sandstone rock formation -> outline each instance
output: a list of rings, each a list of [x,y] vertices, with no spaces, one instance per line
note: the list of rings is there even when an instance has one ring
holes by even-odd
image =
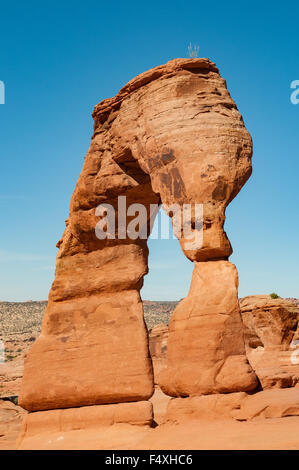
[[[245,392],[236,392],[238,393],[219,394],[215,394],[196,396],[185,398],[172,398],[168,403],[167,409],[165,414],[164,423],[169,423],[178,424],[186,421],[189,422],[194,420],[199,421],[205,420],[210,421],[229,419],[233,418],[240,410],[241,404],[248,396]]]
[[[297,384],[295,388],[289,388],[278,390],[273,389],[271,390],[264,390],[255,394],[246,396],[240,403],[240,410],[233,410],[232,415],[235,419],[242,421],[246,421],[254,419],[258,419],[281,418],[291,416],[299,416],[299,387]]]
[[[168,326],[164,324],[159,324],[154,327],[150,333],[149,338],[149,342],[150,354],[152,359],[154,378],[154,383],[156,384],[160,383],[158,377],[161,371],[165,368],[166,364],[167,342],[169,333]]]
[[[195,264],[192,285],[188,297],[179,304],[171,320],[166,370],[163,374],[163,390],[174,396],[253,390],[258,382],[246,359],[237,296],[237,271],[227,260],[233,249],[224,231],[225,209],[251,175],[252,142],[241,117],[215,65],[207,59],[176,59],[140,75],[127,84],[114,98],[102,101],[94,110],[94,134],[72,200],[64,234],[58,245],[56,272],[43,322],[41,335],[29,352],[25,367],[20,403],[28,411],[49,410],[149,400],[154,390],[153,372],[139,291],[146,273],[148,252],[146,238],[150,234],[152,204],[178,205],[180,213],[184,211],[183,204],[191,204],[191,211],[183,224],[177,225],[176,212],[170,212],[183,252]],[[134,211],[125,213],[120,205],[120,196],[126,196],[126,207],[141,202],[146,209],[146,216],[140,226],[147,231],[144,238],[134,237]],[[111,226],[105,221],[108,238],[99,239],[94,230],[112,207],[116,215],[116,227]],[[199,225],[195,204],[203,205],[203,223]],[[191,228],[192,242],[184,231],[185,225]]]
[[[22,429],[18,441],[18,448],[23,449],[23,441],[26,436],[24,448],[28,448],[32,439],[35,443],[40,439],[41,442],[46,441],[48,435],[52,440],[54,435],[58,438],[70,432],[83,430],[88,432],[90,430],[95,434],[103,432],[103,427],[108,427],[119,424],[127,424],[135,426],[150,426],[152,422],[152,405],[149,401],[141,402],[116,404],[100,406],[91,406],[31,413],[27,414],[23,422]]]
[[[22,408],[7,400],[0,400],[0,450],[9,450],[16,449],[16,444],[17,438],[20,432],[22,422],[22,418],[26,415],[26,411],[22,409]]]
[[[161,373],[159,377],[159,385],[164,392],[172,396],[190,396],[206,394],[246,391],[254,390],[257,386],[257,380],[246,358],[243,335],[243,328],[240,313],[237,293],[238,283],[236,267],[227,261],[196,262],[189,294],[178,306],[174,312],[170,322],[167,355],[167,366]]]
[[[263,389],[274,387],[282,388],[287,387],[293,387],[299,380],[299,338],[298,334],[299,320],[299,308],[295,302],[285,299],[273,299],[269,296],[265,295],[251,296],[243,298],[240,302],[241,309],[244,326],[246,350],[249,361],[260,381]]]
[[[299,417],[299,384],[294,388],[290,388],[278,390],[266,390],[251,394],[243,392],[224,394],[220,394],[196,396],[188,398],[172,399],[169,401],[164,422],[176,423],[193,420],[206,420],[210,421],[228,419],[232,418],[238,421],[247,421],[259,419],[273,419],[291,416]]]

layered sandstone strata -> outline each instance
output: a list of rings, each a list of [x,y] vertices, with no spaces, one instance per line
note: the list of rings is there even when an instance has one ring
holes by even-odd
[[[279,388],[292,387],[299,382],[299,337],[298,333],[299,323],[299,308],[296,303],[290,300],[278,298],[274,299],[267,295],[260,295],[256,296],[249,296],[242,299],[240,303],[242,318],[244,325],[246,351],[250,363],[257,375],[263,388],[270,388],[274,387]]]
[[[47,443],[52,442],[55,449],[55,440],[58,445],[60,440],[64,440],[69,435],[75,435],[83,431],[85,435],[85,439],[88,434],[100,437],[103,432],[103,428],[120,425],[129,425],[126,429],[132,432],[132,427],[151,426],[153,417],[152,403],[148,401],[141,401],[133,403],[126,403],[106,405],[98,405],[75,408],[61,409],[32,413],[28,413],[24,419],[18,442],[18,449],[42,448]]]
[[[294,388],[290,388],[278,390],[265,390],[252,394],[243,392],[224,394],[204,395],[187,398],[181,398],[171,399],[168,404],[164,419],[164,423],[168,422],[177,424],[186,421],[194,420],[199,421],[205,420],[210,421],[233,419],[240,421],[247,421],[261,419],[273,419],[299,416],[299,384]],[[229,421],[225,422],[229,425]]]
[[[151,204],[178,205],[181,211],[184,204],[190,204],[192,209],[182,225],[174,224],[184,253],[195,265],[190,295],[177,307],[170,329],[167,370],[164,375],[163,390],[175,396],[203,393],[231,392],[254,389],[257,380],[246,360],[237,299],[237,271],[227,260],[232,250],[224,230],[225,208],[240,190],[251,174],[252,143],[241,116],[215,65],[207,59],[176,59],[140,75],[127,84],[114,98],[102,101],[94,110],[94,132],[89,150],[71,202],[70,211],[63,237],[59,242],[55,277],[43,323],[41,335],[29,352],[25,367],[20,404],[29,411],[60,409],[93,405],[143,401],[150,398],[154,388],[152,367],[139,292],[147,269],[148,250],[146,240],[151,228]],[[141,202],[147,210],[141,226],[147,231],[144,238],[136,238],[132,229],[134,211],[125,214],[119,203],[119,196],[126,197],[126,207]],[[108,230],[109,238],[99,239],[94,230],[105,214],[108,203],[116,215],[116,226]],[[199,225],[195,207],[196,203],[203,206],[203,219]],[[184,230],[185,225],[191,228],[192,242]],[[175,210],[169,214],[175,220]]]

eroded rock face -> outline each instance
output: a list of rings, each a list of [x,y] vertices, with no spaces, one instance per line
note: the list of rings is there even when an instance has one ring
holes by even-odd
[[[25,417],[17,444],[18,449],[22,450],[39,449],[68,449],[73,448],[82,449],[86,444],[89,449],[94,449],[94,445],[114,448],[127,448],[123,445],[129,443],[133,436],[133,442],[138,440],[138,434],[142,433],[143,429],[151,427],[153,414],[152,403],[148,401],[139,401],[139,402],[89,406],[76,408],[29,413]],[[112,443],[116,436],[114,435],[120,432],[121,436],[117,443]],[[109,428],[113,429],[111,432]]]
[[[0,450],[16,450],[16,441],[18,436],[20,432],[23,417],[26,415],[26,411],[20,407],[7,400],[0,400]]]
[[[277,418],[281,418],[291,416],[299,416],[299,387],[298,385],[294,388],[289,388],[281,390],[264,390],[252,395],[248,395],[245,399],[241,401],[239,410],[234,410],[232,414],[234,418],[241,421],[245,421],[254,419]]]
[[[299,380],[299,338],[298,334],[299,316],[299,308],[296,303],[289,300],[279,298],[273,299],[267,295],[262,295],[258,296],[249,296],[242,299],[240,304],[244,326],[246,350],[249,361],[256,373],[264,389],[274,387],[280,388],[293,387]]]
[[[234,419],[238,421],[247,421],[259,419],[273,419],[282,418],[290,416],[299,416],[299,385],[294,388],[290,388],[281,390],[264,390],[254,394],[248,394],[244,392],[196,396],[188,398],[171,399],[168,404],[167,410],[165,415],[164,422],[176,423],[176,424],[192,420],[205,420],[209,421],[213,420]]]
[[[150,426],[152,422],[152,418],[153,414],[152,405],[149,401],[140,402],[115,404],[98,406],[90,406],[84,407],[52,410],[27,414],[23,422],[22,429],[17,443],[19,449],[32,449],[39,445],[51,440],[52,440],[55,447],[55,440],[64,439],[65,435],[74,431],[87,431],[91,430],[95,435],[103,432],[103,428],[119,424],[128,424],[132,426]]]
[[[201,420],[221,420],[234,417],[234,413],[239,412],[242,402],[247,398],[247,394],[244,392],[237,392],[239,393],[216,394],[205,395],[183,398],[170,399],[167,408],[164,419],[164,423],[175,423],[177,424],[185,421],[194,420],[198,421]]]
[[[122,230],[128,228],[133,217],[128,215],[116,227],[116,239],[99,240],[94,232],[99,219],[95,212],[98,205],[109,203],[119,216],[118,196],[126,196],[127,207],[134,203],[142,203],[147,209],[148,235],[150,222],[150,205],[162,202],[166,204],[203,204],[203,240],[200,246],[192,247],[184,237],[179,241],[185,254],[195,265],[193,284],[189,296],[178,308],[174,316],[170,332],[169,371],[178,356],[174,346],[180,343],[180,334],[188,337],[187,349],[176,365],[180,370],[180,378],[173,379],[171,372],[165,376],[164,389],[173,395],[254,389],[255,377],[246,361],[237,304],[236,269],[225,261],[233,250],[223,229],[226,207],[239,191],[251,174],[252,142],[241,117],[215,65],[207,59],[176,59],[140,75],[127,84],[114,98],[102,101],[94,110],[94,135],[72,199],[66,229],[59,243],[55,279],[52,287],[40,337],[29,352],[25,367],[20,403],[27,410],[34,411],[102,404],[147,400],[153,394],[153,373],[139,292],[146,274],[148,253],[146,239],[131,239]],[[191,212],[188,220],[196,237],[195,214]],[[197,285],[201,293],[199,311],[197,304]],[[208,336],[201,340],[202,332]]]
[[[166,368],[159,374],[159,384],[163,392],[175,397],[202,395],[217,393],[237,392],[254,390],[257,386],[257,380],[246,358],[245,351],[242,324],[237,293],[238,285],[238,278],[237,271],[234,265],[227,261],[196,262],[195,265],[189,295],[177,306],[170,321]]]
[[[157,324],[152,330],[149,336],[149,343],[151,358],[152,358],[154,377],[154,383],[156,384],[160,383],[158,378],[160,373],[166,366],[167,348],[167,344],[168,338],[169,333],[168,326],[164,324]]]

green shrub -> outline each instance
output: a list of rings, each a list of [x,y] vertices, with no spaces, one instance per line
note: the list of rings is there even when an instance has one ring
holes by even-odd
[[[6,357],[7,361],[11,361],[14,360],[15,356],[13,355],[7,354]]]
[[[271,293],[270,296],[273,300],[274,299],[281,298],[277,295],[279,294],[273,293]]]

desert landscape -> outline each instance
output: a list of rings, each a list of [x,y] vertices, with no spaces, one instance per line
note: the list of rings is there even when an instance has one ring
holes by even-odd
[[[159,465],[190,465],[200,469],[206,459],[212,465],[215,457],[241,460],[242,467],[252,455],[257,466],[262,456],[282,456],[284,465],[299,454],[299,371],[298,128],[299,106],[298,3],[272,2],[200,1],[85,1],[53,0],[45,2],[15,0],[1,3],[0,114],[0,455],[30,459],[69,456],[95,457],[98,465],[123,465],[130,469]]]
[[[64,233],[58,244],[55,277],[47,302],[0,303],[1,338],[5,346],[5,361],[0,366],[0,445],[2,449],[36,450],[105,449],[299,449],[299,303],[297,298],[285,299],[276,294],[238,297],[238,270],[229,260],[233,250],[224,228],[226,209],[252,175],[252,139],[216,65],[208,59],[175,59],[136,76],[113,97],[103,101],[94,108],[94,133],[72,199]],[[154,210],[162,204],[166,208],[183,253],[193,266],[191,285],[187,296],[178,302],[142,301],[140,293],[148,267],[148,238],[152,228]]]

